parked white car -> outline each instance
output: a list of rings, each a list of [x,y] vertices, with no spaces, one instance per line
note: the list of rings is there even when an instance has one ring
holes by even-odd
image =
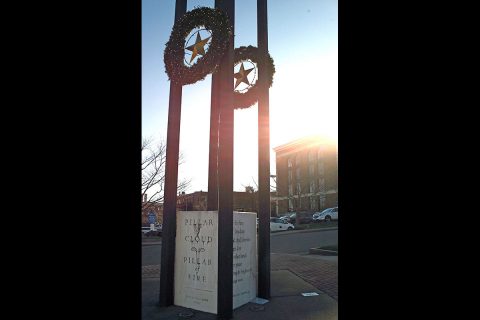
[[[283,219],[279,218],[271,218],[270,221],[270,231],[277,231],[288,230],[292,230],[295,228],[294,225],[288,222]]]
[[[142,233],[143,235],[148,237],[149,236],[157,236],[161,235],[162,231],[162,226],[160,223],[157,227],[156,225],[153,230],[149,227],[142,227]]]
[[[338,220],[338,207],[331,207],[333,208],[328,208],[322,211],[323,212],[318,212],[313,215],[313,221],[315,222],[328,221],[326,222],[333,220]]]

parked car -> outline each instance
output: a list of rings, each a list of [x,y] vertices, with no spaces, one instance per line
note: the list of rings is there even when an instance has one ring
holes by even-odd
[[[292,230],[295,228],[294,225],[288,222],[283,219],[279,218],[273,218],[273,216],[270,220],[270,231],[277,231],[288,230]]]
[[[299,211],[298,213],[296,212],[290,213],[289,215],[281,217],[280,218],[285,220],[290,223],[294,224],[297,223],[297,215],[297,213],[299,217],[299,221],[298,222],[301,224],[307,224],[311,222],[312,222],[312,217],[313,213],[312,212],[304,211]]]
[[[299,221],[300,224],[308,224],[312,222],[313,220],[313,215],[314,214],[311,213],[307,214],[300,216]]]
[[[277,218],[282,219],[290,223],[294,222],[295,221],[296,213],[294,212],[289,212],[285,214],[281,214],[283,215]]]
[[[293,213],[291,213],[288,217],[288,222],[291,223],[295,223],[296,219],[296,217],[297,213],[295,212]]]
[[[323,212],[318,212],[313,215],[313,221],[315,222],[328,221],[326,222],[333,220],[338,220],[338,207],[331,207],[333,208],[328,208],[322,211]]]
[[[157,227],[156,225],[153,230],[149,227],[142,227],[142,235],[149,237],[150,236],[161,236],[162,232],[162,226],[161,224]]]

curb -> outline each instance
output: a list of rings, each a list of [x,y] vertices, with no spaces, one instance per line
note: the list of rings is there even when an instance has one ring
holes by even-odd
[[[158,245],[162,244],[162,241],[153,241],[149,242],[142,242],[142,246]]]
[[[313,254],[329,256],[338,256],[338,251],[329,250],[325,249],[315,248],[310,248],[309,250],[309,254]]]
[[[333,227],[329,228],[323,228],[315,229],[297,230],[289,231],[277,232],[271,233],[271,236],[284,235],[295,233],[303,233],[314,232],[329,231],[334,230],[338,230],[338,227]]]

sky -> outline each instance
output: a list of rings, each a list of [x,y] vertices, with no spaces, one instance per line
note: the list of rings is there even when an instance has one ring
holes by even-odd
[[[311,135],[320,135],[330,139],[338,140],[338,0],[269,0],[268,5],[268,49],[274,61],[276,71],[270,91],[270,140],[271,174],[275,175],[275,153],[273,148],[299,138]],[[163,56],[166,43],[170,36],[174,22],[175,0],[142,0],[142,136],[165,141],[167,136],[169,93],[170,84],[164,66]],[[205,80],[183,87],[180,136],[180,149],[185,161],[179,168],[179,179],[190,179],[191,183],[186,193],[208,190],[208,161],[210,114],[211,74]],[[234,111],[234,191],[244,191],[246,185],[254,186],[258,178],[258,109],[256,104],[249,108]],[[248,45],[257,46],[256,0],[236,0],[235,5],[235,48]],[[199,6],[214,7],[214,0],[187,0],[187,12]]]

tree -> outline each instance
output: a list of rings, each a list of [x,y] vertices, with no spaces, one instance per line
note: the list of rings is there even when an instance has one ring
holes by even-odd
[[[166,149],[166,145],[164,141],[160,141],[158,144],[154,145],[153,138],[143,138],[141,149],[142,155],[142,200],[142,210],[146,210],[153,205],[163,203],[164,194],[163,193],[165,178]],[[177,192],[181,192],[186,190],[190,184],[190,180],[183,180],[178,183]],[[180,154],[179,163],[179,167],[183,162],[183,156]]]
[[[291,213],[295,213],[295,224],[299,225],[300,217],[299,211],[300,212],[302,208],[302,188],[303,180],[297,177],[294,181],[293,176],[293,170],[288,170],[288,188],[286,196],[281,196],[281,200],[288,200],[288,210],[289,216]],[[274,180],[276,184],[276,175],[270,177],[275,177]],[[279,197],[277,192],[277,194],[277,200]],[[293,181],[297,182],[294,185]]]
[[[274,183],[274,185],[270,184],[270,190],[271,192],[275,192],[275,216],[279,217],[278,216],[278,205],[279,207],[278,199],[277,182],[276,180],[277,176],[275,175],[270,175],[271,181],[275,182]]]
[[[251,177],[252,181],[254,185],[254,186],[249,185],[247,186],[246,186],[242,184],[243,187],[248,188],[253,190],[253,192],[257,192],[258,190],[258,184],[255,178],[253,177]],[[275,185],[274,185],[270,183],[270,191],[272,192],[276,192],[276,180],[276,175],[270,175],[270,177],[273,181],[275,184]]]
[[[276,186],[276,175],[270,175],[270,192],[275,192],[276,196],[275,197],[275,212],[274,216],[278,216],[278,204]],[[242,184],[242,185],[247,193],[251,193],[252,195],[256,197],[259,188],[256,179],[253,177],[251,177],[253,183],[253,187],[249,184],[248,186]],[[270,195],[270,200],[271,202],[272,198]],[[271,184],[273,180],[274,184]]]

